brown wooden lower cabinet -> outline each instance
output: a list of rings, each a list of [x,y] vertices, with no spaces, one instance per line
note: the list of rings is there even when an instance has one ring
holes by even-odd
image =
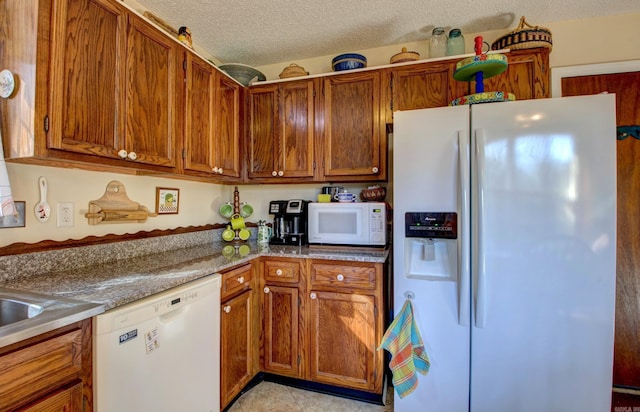
[[[263,372],[356,390],[377,393],[382,391],[383,353],[377,350],[377,344],[383,333],[382,307],[383,295],[383,263],[378,263],[286,258],[263,258],[262,265],[262,328],[261,351]]]
[[[301,378],[301,361],[299,349],[299,295],[297,287],[288,287],[269,285],[264,287],[263,304],[263,329],[264,337],[262,353],[263,357],[264,371],[296,378]]]
[[[377,351],[377,346],[384,332],[384,263],[378,263],[280,257],[262,257],[255,263],[223,272],[221,336],[221,408],[225,409],[260,371],[285,381],[304,381],[327,386],[328,390],[333,386],[373,396],[383,395],[384,351]]]
[[[221,322],[221,407],[223,408],[242,390],[255,374],[252,354],[253,334],[252,319],[253,315],[252,304],[252,290],[247,290],[241,294],[222,303]]]
[[[58,411],[63,412],[86,411],[83,409],[82,388],[82,383],[78,383],[67,388],[62,389],[39,401],[23,409],[20,409],[20,412],[49,412]]]
[[[53,411],[76,412],[93,410],[92,384],[92,350],[91,337],[92,331],[91,318],[5,347],[0,348],[0,411]]]
[[[313,291],[310,294],[309,326],[310,370],[309,376],[312,381],[373,392],[376,388],[377,369],[375,309],[375,297],[348,292],[335,292]]]

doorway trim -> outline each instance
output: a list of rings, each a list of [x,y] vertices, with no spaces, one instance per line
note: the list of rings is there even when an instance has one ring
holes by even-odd
[[[562,97],[562,79],[566,77],[582,76],[619,73],[640,71],[640,60],[630,60],[628,61],[612,62],[604,63],[569,66],[559,67],[551,69],[551,97]]]

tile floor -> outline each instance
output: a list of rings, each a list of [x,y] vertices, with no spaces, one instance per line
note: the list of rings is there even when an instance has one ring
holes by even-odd
[[[227,412],[357,412],[393,412],[393,388],[389,386],[385,406],[377,405],[314,392],[287,386],[271,382],[262,382],[241,396]]]

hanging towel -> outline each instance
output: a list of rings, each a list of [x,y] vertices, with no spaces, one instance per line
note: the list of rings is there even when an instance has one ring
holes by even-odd
[[[400,312],[395,318],[383,336],[379,349],[386,349],[391,355],[390,367],[393,375],[393,384],[398,395],[403,398],[415,390],[418,384],[418,378],[416,370],[424,375],[428,373],[430,366],[429,359],[419,332],[415,323],[413,315],[413,310],[411,301],[407,299]]]
[[[8,174],[4,157],[2,142],[2,136],[0,132],[0,217],[7,216],[15,214],[17,210],[16,210],[13,199]]]

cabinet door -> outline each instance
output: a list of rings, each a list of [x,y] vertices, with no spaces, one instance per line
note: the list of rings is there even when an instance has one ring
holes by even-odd
[[[241,175],[240,146],[240,118],[241,86],[234,81],[230,79],[225,75],[218,73],[216,77],[215,90],[215,103],[214,152],[215,156],[214,171],[217,166],[217,174],[227,177],[239,179]]]
[[[275,183],[292,179],[296,181],[302,178],[312,180],[314,176],[314,147],[315,125],[314,80],[288,82],[277,85],[257,86],[249,89],[249,178],[256,179],[266,178]]]
[[[252,333],[252,291],[248,290],[240,295],[222,304],[221,321],[221,407],[223,408],[240,392],[253,376],[252,357],[252,344],[253,338]]]
[[[487,91],[506,91],[514,94],[517,100],[522,100],[549,97],[549,92],[550,72],[548,64],[549,56],[549,48],[538,48],[534,49],[519,50],[506,53],[508,61],[508,69],[500,75],[489,78],[484,81],[484,89]],[[469,82],[469,92],[464,94],[475,93],[475,82]]]
[[[390,95],[385,101],[387,102],[387,110],[386,119],[389,124],[393,122],[393,111],[400,111],[448,106],[455,94],[464,94],[468,86],[466,83],[462,84],[453,79],[453,72],[455,68],[455,62],[447,61],[438,61],[438,62],[401,66],[386,70],[385,75],[387,84],[384,91]]]
[[[82,392],[82,383],[78,383],[70,387],[60,390],[25,408],[20,410],[20,412],[40,412],[45,411],[76,412],[84,411]]]
[[[115,2],[100,0],[75,1],[69,0],[55,0],[53,9],[51,39],[51,58],[49,88],[49,124],[48,147],[72,152],[118,158],[118,151],[125,148],[120,139],[124,134],[123,95],[125,73],[124,60],[126,41],[126,11]]]
[[[380,71],[368,71],[359,73],[331,76],[324,79],[324,157],[323,172],[326,180],[348,180],[352,181],[381,180],[386,179],[386,136],[384,132],[384,124],[380,101]]]
[[[126,103],[126,129],[125,140],[127,153],[138,162],[170,167],[175,167],[175,144],[177,140],[178,87],[182,87],[182,75],[178,73],[178,46],[173,40],[138,17],[130,14],[128,26]]]
[[[290,178],[313,177],[314,173],[314,127],[315,123],[314,108],[314,89],[312,80],[289,82],[280,86],[279,97],[280,112],[278,141],[276,145],[279,159],[278,177]]]
[[[375,297],[351,293],[339,293],[319,291],[311,291],[310,296],[310,321],[309,325],[310,341],[310,377],[313,381],[368,391],[376,390],[377,375],[382,372],[377,370],[375,306]]]
[[[248,113],[249,117],[248,149],[248,178],[268,178],[272,177],[272,173],[277,173],[277,167],[276,152],[274,148],[274,141],[277,135],[278,107],[278,89],[277,85],[267,85],[269,86],[251,87],[249,91]]]
[[[293,377],[300,377],[299,333],[299,299],[297,287],[283,287],[267,284],[264,289],[263,306],[264,323],[263,328],[264,338],[263,355],[265,371]]]
[[[214,113],[215,109],[214,96],[216,77],[217,71],[208,63],[191,53],[186,52],[186,94],[185,117],[185,169],[195,171],[212,174],[215,166],[214,137]]]

